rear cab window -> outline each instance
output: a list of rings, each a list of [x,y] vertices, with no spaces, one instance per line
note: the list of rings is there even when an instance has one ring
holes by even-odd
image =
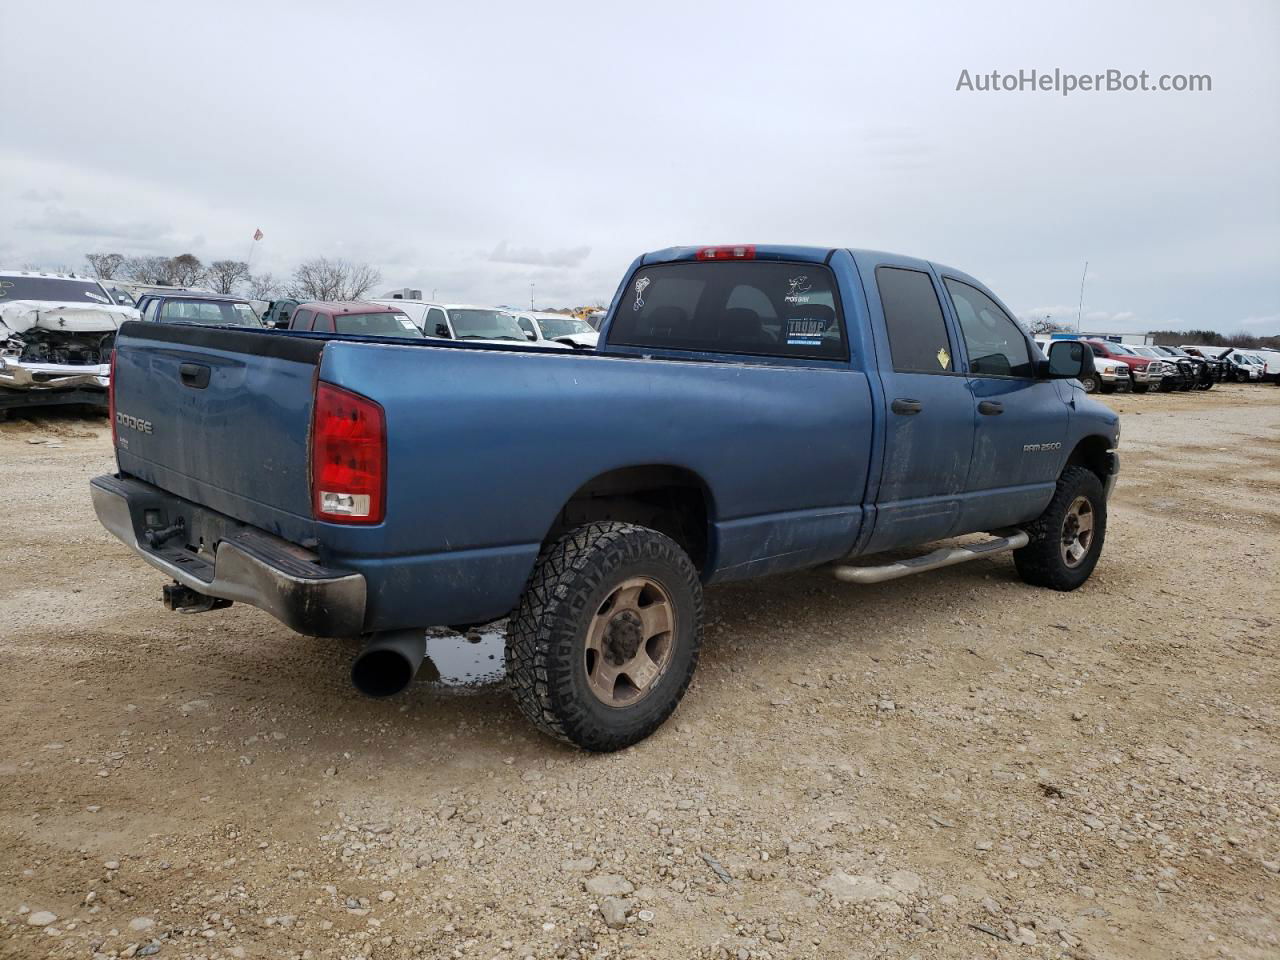
[[[843,320],[835,290],[835,276],[822,264],[753,260],[747,261],[661,263],[639,268],[630,278],[609,331],[608,344],[679,351],[822,360],[848,360],[849,352]]]

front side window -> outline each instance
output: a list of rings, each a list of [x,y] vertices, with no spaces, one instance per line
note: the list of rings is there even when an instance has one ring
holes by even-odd
[[[953,355],[940,303],[930,275],[918,270],[882,266],[876,269],[876,277],[890,342],[890,349],[894,371],[912,373],[939,373],[954,372]]]
[[[533,322],[526,317],[522,316],[518,318],[518,323],[520,327],[530,339],[537,339],[537,331],[535,330]]]
[[[630,279],[609,334],[610,344],[704,352],[838,360],[848,358],[845,334],[834,294],[835,278],[824,265],[765,261],[673,262],[640,268]]]
[[[989,297],[978,289],[960,281],[948,278],[945,283],[955,308],[969,357],[969,372],[978,375],[1033,377],[1034,369],[1026,339],[1020,327]]]
[[[424,324],[424,332],[429,336],[449,338],[450,334],[445,313],[442,309],[432,308],[427,312]]]

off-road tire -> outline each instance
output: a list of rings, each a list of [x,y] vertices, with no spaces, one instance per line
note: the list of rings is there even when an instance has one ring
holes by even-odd
[[[1150,386],[1149,384],[1133,382],[1131,389],[1133,393],[1144,394],[1148,392]]]
[[[1026,547],[1014,551],[1013,557],[1018,574],[1024,582],[1061,591],[1072,591],[1087,581],[1098,561],[1105,539],[1107,515],[1107,506],[1102,483],[1093,471],[1080,466],[1068,466],[1060,476],[1051,502],[1039,518],[1024,528],[1031,538]],[[1063,560],[1061,545],[1062,534],[1068,511],[1075,500],[1082,496],[1087,497],[1093,510],[1094,534],[1088,552],[1078,566],[1071,567]]]
[[[509,621],[505,656],[508,681],[519,708],[539,730],[593,752],[616,751],[641,741],[664,723],[680,702],[696,668],[702,636],[703,604],[701,582],[689,557],[674,540],[652,529],[623,522],[595,522],[576,528],[545,549],[538,559],[515,615]],[[671,660],[649,693],[637,703],[623,708],[604,704],[589,689],[584,662],[587,629],[594,615],[618,584],[637,575],[659,581],[669,597],[676,615]]]
[[[1100,390],[1102,394],[1114,394],[1117,390],[1117,386],[1114,384],[1101,383]]]
[[[1080,379],[1080,383],[1084,388],[1087,394],[1094,394],[1099,391],[1101,382],[1099,377],[1095,374],[1083,374]]]

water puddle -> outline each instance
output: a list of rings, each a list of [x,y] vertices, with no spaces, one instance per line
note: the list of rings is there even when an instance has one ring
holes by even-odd
[[[502,682],[505,676],[504,653],[506,620],[471,629],[465,635],[443,628],[434,628],[427,631],[426,642],[426,658],[418,676],[418,682],[428,682],[436,691],[462,693]]]

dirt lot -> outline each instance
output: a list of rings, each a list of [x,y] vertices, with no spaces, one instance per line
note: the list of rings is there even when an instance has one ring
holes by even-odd
[[[818,572],[708,591],[708,633],[698,677],[673,721],[643,745],[613,756],[587,756],[541,738],[520,717],[499,683],[420,684],[397,701],[362,700],[346,681],[353,644],[300,638],[249,607],[184,618],[161,609],[159,575],[131,557],[94,522],[85,483],[111,465],[104,421],[67,414],[0,424],[0,488],[6,521],[0,554],[0,957],[64,957],[541,958],[1277,957],[1280,953],[1280,590],[1280,388],[1225,386],[1208,393],[1121,398],[1124,467],[1103,560],[1089,585],[1066,596],[1021,585],[1007,556],[877,587],[845,587]],[[484,673],[492,644],[437,638],[432,649],[469,653]]]

